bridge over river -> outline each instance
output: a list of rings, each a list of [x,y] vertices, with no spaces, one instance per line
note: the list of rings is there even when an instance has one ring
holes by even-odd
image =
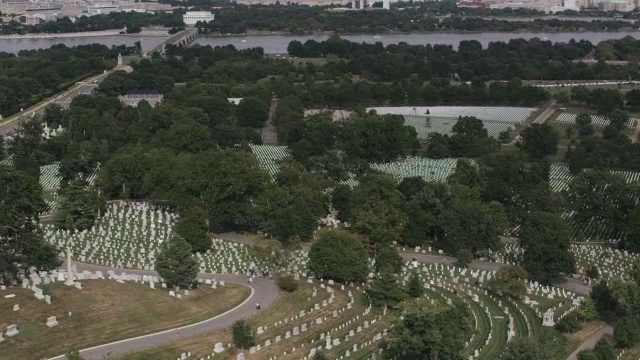
[[[186,46],[192,42],[197,38],[198,34],[198,29],[185,29],[171,36],[166,39],[161,43],[149,50],[144,53],[145,56],[157,52],[164,53],[165,45]]]

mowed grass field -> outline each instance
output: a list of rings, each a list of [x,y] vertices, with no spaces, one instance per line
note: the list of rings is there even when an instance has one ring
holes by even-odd
[[[218,342],[225,344],[232,343],[232,336],[230,328],[220,330],[190,338],[177,341],[169,345],[131,354],[116,358],[118,360],[155,360],[174,359],[179,357],[182,352],[190,352],[199,356],[205,356],[211,354],[214,344]],[[290,316],[300,309],[307,309],[311,304],[319,299],[328,298],[324,292],[318,291],[318,296],[309,301],[312,291],[312,286],[305,284],[301,284],[300,288],[296,292],[290,293],[283,292],[275,302],[255,316],[251,317],[248,321],[254,330],[259,326],[264,325],[271,325],[275,322],[279,321],[288,316]],[[216,355],[216,359],[235,359],[235,355],[230,350]]]
[[[52,303],[48,306],[45,301],[36,299],[31,290],[19,288],[10,288],[0,294],[0,330],[5,330],[8,325],[17,324],[20,333],[12,338],[5,337],[0,353],[0,359],[7,360],[39,359],[45,357],[51,357],[66,353],[73,348],[79,349],[190,324],[212,317],[238,305],[250,295],[250,289],[244,286],[232,284],[214,289],[205,287],[191,291],[189,296],[184,296],[182,300],[169,296],[167,289],[151,289],[146,285],[127,282],[121,284],[114,281],[100,280],[82,281],[83,290],[65,286],[61,283],[40,286],[52,299]],[[52,328],[45,326],[47,318],[56,315],[59,325]],[[13,311],[14,304],[19,304],[21,310]],[[14,298],[3,298],[9,294],[16,294]]]

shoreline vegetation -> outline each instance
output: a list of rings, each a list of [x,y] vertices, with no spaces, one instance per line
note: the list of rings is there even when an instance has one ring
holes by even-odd
[[[596,32],[639,31],[640,19],[627,18],[603,16],[608,14],[585,12],[579,13],[556,14],[547,16],[531,11],[512,11],[486,12],[457,8],[453,1],[421,4],[395,5],[388,11],[340,11],[334,8],[291,5],[285,6],[253,5],[249,6],[235,4],[213,9],[210,5],[197,4],[192,10],[213,11],[216,16],[214,21],[194,24],[201,34],[215,34],[212,36],[240,36],[252,34],[289,35],[338,34],[431,33],[436,32],[469,33],[492,32]],[[67,17],[35,25],[24,25],[14,19],[3,23],[0,29],[0,35],[49,34],[61,34],[93,32],[126,28],[126,33],[136,34],[148,28],[166,28],[172,34],[184,28],[182,17],[187,8],[181,7],[170,12],[146,13],[129,13],[119,12],[88,17],[80,16],[74,21]]]
[[[640,36],[640,28],[632,28],[628,29],[604,30],[536,30],[504,31],[491,30],[483,31],[472,31],[456,30],[448,31],[444,30],[430,31],[394,31],[392,30],[378,33],[358,32],[321,31],[290,32],[284,31],[251,31],[243,33],[207,34],[198,34],[202,37],[220,38],[233,37],[258,36],[326,36],[337,35],[341,36],[368,35],[374,36],[378,35],[419,34],[476,34],[499,33],[541,34],[548,33],[608,33],[631,32],[637,32]]]
[[[377,36],[405,34],[422,34],[426,35],[433,34],[477,34],[500,33],[529,34],[562,33],[604,33],[637,32],[640,36],[640,28],[632,28],[630,29],[602,30],[531,30],[509,31],[488,30],[484,31],[447,30],[425,31],[397,31],[391,30],[377,33],[359,32],[321,31],[287,32],[289,31],[250,31],[243,33],[224,33],[226,34],[215,33],[199,34],[199,36],[207,38],[225,38],[259,36],[285,36],[289,37],[304,36],[328,36],[337,35],[342,36],[365,35]],[[111,30],[91,31],[86,31],[63,33],[34,33],[7,35],[0,35],[0,40],[44,39],[53,38],[63,38],[107,36],[146,37],[157,37],[170,36],[168,33],[162,32],[157,29],[149,31],[144,30],[139,33],[125,33],[118,29]]]

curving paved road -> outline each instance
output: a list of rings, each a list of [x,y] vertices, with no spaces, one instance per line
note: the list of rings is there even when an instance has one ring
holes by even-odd
[[[164,345],[180,339],[187,338],[228,327],[238,320],[246,318],[256,314],[255,303],[260,303],[264,309],[269,306],[278,296],[279,290],[272,280],[256,277],[251,284],[247,283],[247,276],[243,275],[219,274],[199,273],[197,279],[214,279],[249,286],[252,290],[251,295],[242,303],[238,306],[210,319],[197,323],[168,330],[105,344],[81,350],[80,354],[84,360],[92,360],[105,359],[110,356],[121,355]],[[118,274],[122,273],[159,276],[155,271],[122,269],[87,264],[75,263],[79,271],[101,271],[105,273],[111,270]],[[48,359],[53,360],[67,359],[65,354]],[[216,341],[212,339],[212,346]]]
[[[279,290],[272,280],[264,278],[254,278],[253,283],[248,284],[246,275],[219,274],[199,273],[198,279],[216,279],[248,286],[252,289],[251,295],[240,305],[224,313],[210,319],[194,324],[159,332],[88,348],[80,351],[80,355],[86,360],[106,359],[111,355],[122,355],[168,344],[176,340],[187,338],[228,327],[238,320],[246,318],[256,313],[255,303],[259,303],[265,308],[272,304],[278,296]],[[454,265],[456,261],[454,257],[406,252],[400,252],[403,259],[409,261],[414,259],[421,263],[437,263],[449,265]],[[92,272],[99,271],[106,272],[111,270],[118,274],[122,273],[159,276],[155,271],[143,270],[123,269],[87,264],[76,262],[77,270],[82,271],[87,270]],[[576,279],[565,278],[566,282],[558,286],[582,295],[589,295],[591,288]],[[508,265],[506,264],[485,261],[473,260],[468,268],[476,270],[496,270]],[[225,233],[221,238],[231,241],[245,243],[249,240],[240,234],[230,235]],[[48,360],[61,360],[66,358],[63,354]]]

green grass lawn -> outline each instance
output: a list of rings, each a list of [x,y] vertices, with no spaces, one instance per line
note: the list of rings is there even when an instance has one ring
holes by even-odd
[[[3,295],[12,293],[17,296],[13,298],[0,298],[0,330],[11,324],[17,324],[20,333],[12,338],[5,338],[0,357],[4,360],[22,360],[56,356],[67,352],[72,348],[80,349],[189,324],[215,316],[241,303],[251,293],[248,287],[233,284],[215,289],[205,288],[192,290],[190,295],[180,299],[169,296],[166,289],[151,289],[147,286],[130,282],[120,284],[114,281],[102,280],[82,281],[83,287],[82,291],[59,283],[41,286],[45,293],[51,296],[52,302],[49,306],[43,301],[35,298],[30,290],[19,288],[8,289]],[[55,328],[49,328],[44,325],[49,316],[56,316],[59,323]],[[20,305],[20,311],[13,312],[14,303]]]

